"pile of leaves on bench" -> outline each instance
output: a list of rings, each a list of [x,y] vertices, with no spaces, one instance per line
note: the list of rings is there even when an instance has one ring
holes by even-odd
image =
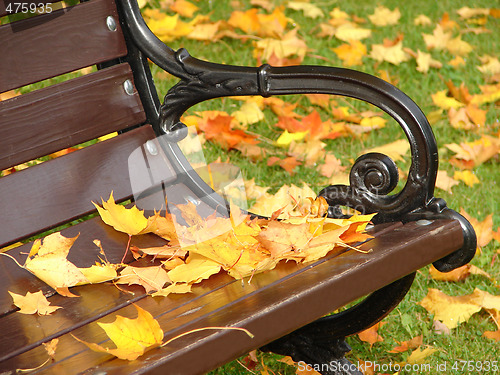
[[[146,218],[143,211],[134,206],[130,208],[115,203],[112,193],[107,201],[102,200],[102,207],[94,203],[103,221],[118,231],[128,234],[129,240],[121,263],[115,264],[109,262],[99,240],[93,240],[102,255],[90,268],[79,268],[67,259],[70,249],[79,237],[66,238],[59,232],[51,234],[42,239],[35,240],[23,265],[16,263],[42,280],[63,296],[76,297],[68,288],[80,285],[112,281],[116,284],[139,284],[154,297],[165,297],[172,293],[189,293],[193,285],[223,270],[236,279],[248,278],[249,284],[254,274],[273,269],[281,261],[310,262],[325,256],[332,251],[341,251],[347,249],[361,250],[351,246],[371,238],[364,230],[374,215],[355,215],[347,219],[334,219],[326,217],[328,205],[323,197],[294,200],[296,204],[290,212],[280,208],[268,219],[256,218],[244,213],[234,204],[230,203],[230,217],[226,218],[214,215],[204,218],[199,215],[193,202],[178,206],[182,217],[178,219],[173,214],[156,212],[153,216]],[[120,316],[112,323],[99,323],[117,347],[107,348],[96,344],[84,342],[90,349],[110,353],[122,359],[133,360],[150,348],[162,345],[163,333],[159,325],[148,312],[137,306],[138,316],[135,320]],[[61,307],[51,305],[41,291],[34,293],[29,292],[24,296],[10,292],[20,313],[48,315]],[[166,244],[160,247],[140,248],[130,245],[132,236],[141,235],[151,233],[166,240]],[[156,261],[155,265],[140,267],[122,263],[130,247],[135,258],[149,257]],[[229,329],[226,327],[207,327],[206,329]]]

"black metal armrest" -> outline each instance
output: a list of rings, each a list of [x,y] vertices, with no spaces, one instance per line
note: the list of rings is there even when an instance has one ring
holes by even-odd
[[[185,127],[180,121],[181,115],[194,104],[213,98],[236,95],[260,95],[264,96],[290,94],[317,93],[347,96],[371,103],[390,115],[402,128],[409,142],[411,151],[411,164],[406,183],[399,193],[390,194],[398,183],[398,173],[395,163],[386,155],[372,153],[361,156],[355,163],[350,173],[350,186],[336,185],[327,187],[319,193],[329,202],[331,217],[339,214],[338,206],[346,206],[359,209],[367,213],[379,213],[374,219],[376,223],[425,219],[451,218],[460,221],[464,235],[464,246],[454,253],[436,262],[435,266],[442,271],[448,271],[471,261],[476,249],[476,237],[472,227],[465,218],[447,207],[445,200],[434,197],[434,189],[438,168],[438,154],[436,141],[431,128],[423,112],[408,96],[392,85],[378,78],[361,72],[343,68],[316,66],[273,67],[266,65],[259,67],[232,66],[207,62],[194,58],[184,49],[175,52],[158,39],[147,27],[135,0],[120,0],[125,24],[136,47],[148,58],[163,69],[181,79],[167,94],[159,112],[159,132],[175,143],[186,135]],[[171,151],[176,155],[177,151],[173,145]]]

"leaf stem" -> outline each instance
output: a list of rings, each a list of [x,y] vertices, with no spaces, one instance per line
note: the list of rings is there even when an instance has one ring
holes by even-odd
[[[251,332],[244,328],[238,327],[206,327],[202,328],[194,329],[176,336],[168,340],[161,345],[161,347],[163,347],[167,345],[173,341],[189,334],[198,332],[206,330],[237,330],[245,332],[250,338],[253,338],[254,336]]]
[[[128,234],[128,240],[125,252],[122,258],[121,263],[122,264],[124,264],[124,261],[129,249],[131,241],[132,235]]]

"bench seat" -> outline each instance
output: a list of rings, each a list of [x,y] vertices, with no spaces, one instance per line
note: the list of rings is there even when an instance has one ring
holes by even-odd
[[[120,289],[110,283],[77,287],[71,290],[80,298],[61,297],[28,272],[20,268],[5,256],[0,258],[2,316],[0,322],[1,335],[10,339],[1,341],[0,347],[2,371],[36,367],[48,358],[42,343],[55,338],[60,338],[54,361],[42,368],[36,373],[58,374],[91,373],[123,374],[125,365],[127,373],[202,374],[252,350],[260,347],[372,291],[396,280],[450,253],[462,244],[462,231],[458,221],[438,220],[402,224],[384,224],[371,229],[376,237],[360,246],[363,250],[373,249],[367,253],[350,250],[332,254],[313,263],[297,265],[293,262],[281,262],[275,270],[255,275],[250,283],[235,280],[222,272],[193,287],[193,293],[166,297],[151,297],[146,295],[142,287],[120,285]],[[203,331],[185,336],[164,347],[150,350],[137,360],[129,363],[106,354],[93,352],[70,335],[88,341],[106,345],[107,336],[95,322],[113,322],[116,314],[135,319],[137,313],[132,302],[150,312],[159,322],[165,334],[166,340],[193,329],[216,326],[245,328],[255,335],[253,339],[238,331]],[[62,231],[65,236],[81,235],[70,252],[70,259],[79,267],[90,266],[97,255],[91,240],[85,233],[99,234],[109,260],[120,260],[128,237],[112,230],[98,217]],[[6,291],[20,292],[28,290],[34,291],[42,289],[53,305],[64,307],[56,314],[48,316],[24,315],[16,312]],[[30,248],[30,243],[8,252],[23,261]],[[134,238],[134,244],[151,245],[157,240],[147,235]]]

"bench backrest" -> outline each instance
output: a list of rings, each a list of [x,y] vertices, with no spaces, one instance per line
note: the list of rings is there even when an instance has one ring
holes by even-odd
[[[107,140],[0,178],[0,247],[86,215],[95,210],[91,201],[99,202],[113,191],[116,201],[128,199],[132,195],[128,174],[127,158],[132,151],[154,136],[151,126],[138,126],[146,123],[148,118],[135,85],[132,70],[127,58],[128,52],[127,41],[121,28],[117,8],[113,0],[93,0],[45,14],[0,25],[0,93],[97,64],[99,70],[18,96],[0,102],[0,171],[116,131],[134,129]],[[0,8],[0,17],[8,14],[6,1]]]

